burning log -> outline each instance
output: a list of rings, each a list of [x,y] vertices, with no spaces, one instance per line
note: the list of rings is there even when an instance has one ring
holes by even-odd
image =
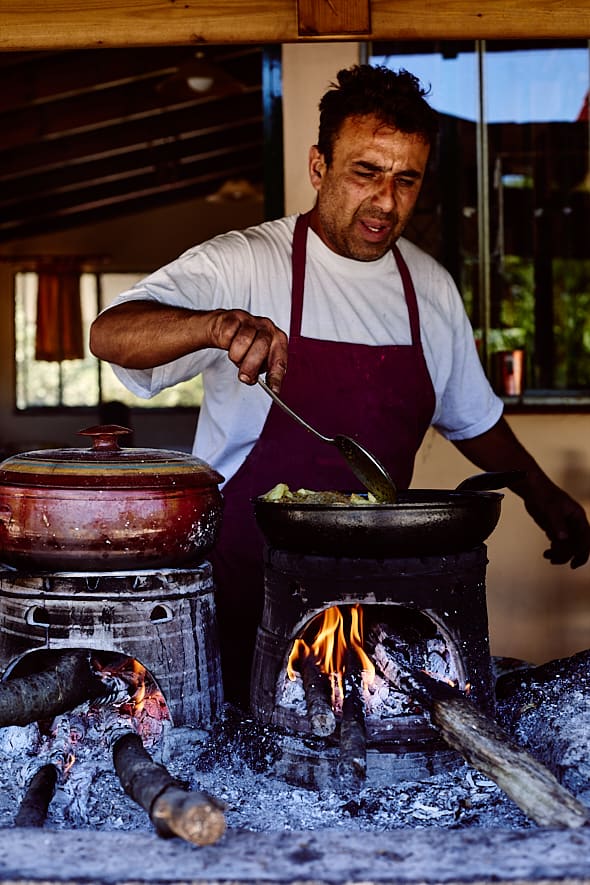
[[[343,676],[343,696],[342,717],[340,729],[340,763],[339,767],[341,774],[362,778],[366,777],[366,732],[364,706],[362,694],[362,672],[358,659],[352,650],[348,649],[345,658],[345,670]]]
[[[50,802],[54,795],[59,773],[57,766],[50,763],[41,766],[30,779],[14,820],[15,827],[42,827],[46,819]]]
[[[12,725],[25,725],[44,719],[51,719],[87,701],[110,696],[112,686],[104,682],[91,667],[89,653],[80,650],[64,651],[50,666],[45,669],[30,675],[9,679],[0,683],[0,728]]]
[[[186,786],[171,775],[165,767],[154,762],[144,747],[138,735],[128,732],[116,737],[112,750],[116,772],[126,793],[147,812],[159,835],[166,837],[177,836],[200,846],[212,844],[219,840],[225,831],[226,826],[222,803],[206,793],[198,791],[188,792]]]
[[[410,666],[381,633],[377,634],[373,652],[375,660],[383,674],[394,687],[412,697],[428,710],[433,724],[437,726],[446,742],[455,749],[472,765],[491,779],[538,825],[561,828],[576,828],[590,823],[590,811],[562,786],[548,769],[512,741],[496,722],[481,712],[458,690]]]
[[[300,666],[306,701],[307,714],[313,734],[322,737],[330,736],[334,732],[336,725],[336,720],[331,703],[331,686],[329,676],[320,670],[312,655],[307,655]]]

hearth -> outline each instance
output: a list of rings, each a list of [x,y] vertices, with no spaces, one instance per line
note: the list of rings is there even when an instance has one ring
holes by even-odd
[[[194,568],[81,573],[77,572],[37,573],[8,569],[0,570],[0,665],[6,677],[34,671],[36,659],[42,652],[75,649],[101,650],[127,656],[145,667],[165,699],[173,724],[209,727],[221,709],[223,695],[219,658],[213,581],[209,562],[203,562]]]
[[[472,550],[446,555],[406,558],[357,558],[314,556],[268,547],[265,552],[265,602],[255,650],[251,697],[252,713],[262,721],[301,735],[321,734],[309,719],[309,696],[305,689],[305,667],[298,647],[303,646],[308,656],[320,622],[337,619],[335,632],[344,635],[361,616],[365,644],[371,658],[369,646],[377,640],[380,631],[403,648],[408,660],[467,691],[475,704],[491,715],[494,710],[493,680],[489,650],[485,588],[486,548],[482,545]],[[364,690],[368,744],[397,752],[440,743],[425,714],[387,687],[381,678],[381,684]],[[334,701],[337,717],[341,718],[341,698]],[[340,686],[336,693],[345,694]]]

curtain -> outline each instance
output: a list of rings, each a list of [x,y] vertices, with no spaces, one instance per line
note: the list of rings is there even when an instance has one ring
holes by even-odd
[[[35,359],[55,362],[70,359],[84,359],[84,348],[80,292],[80,275],[78,270],[54,268],[40,268],[38,275],[37,313]]]

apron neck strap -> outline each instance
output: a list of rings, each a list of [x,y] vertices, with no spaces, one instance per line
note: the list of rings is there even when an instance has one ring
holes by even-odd
[[[299,215],[296,221],[293,237],[292,254],[292,282],[290,336],[291,340],[300,336],[302,319],[306,256],[307,234],[311,215],[311,211]],[[410,272],[397,244],[393,244],[392,250],[402,281],[406,303],[408,310],[412,344],[416,345],[420,343],[420,330],[419,317],[416,294]]]

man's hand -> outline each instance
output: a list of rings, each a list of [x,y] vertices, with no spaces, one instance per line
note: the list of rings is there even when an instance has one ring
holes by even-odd
[[[526,509],[535,521],[545,532],[551,543],[550,548],[544,552],[544,556],[553,564],[563,564],[570,562],[571,568],[576,568],[586,563],[590,555],[590,527],[584,508],[546,477],[532,477],[523,493],[523,498]]]
[[[215,311],[210,316],[211,327],[210,332],[212,346],[227,350],[229,358],[238,368],[239,380],[250,385],[256,384],[259,373],[266,372],[266,382],[274,392],[279,393],[287,367],[287,352],[288,342],[286,334],[269,319],[252,315],[241,309]]]
[[[554,564],[563,564],[570,562],[572,568],[576,568],[586,563],[590,556],[590,527],[584,508],[550,479],[516,437],[503,417],[495,426],[480,436],[455,442],[456,447],[481,470],[492,471],[517,470],[522,471],[524,478],[510,484],[509,488],[522,498],[527,511],[548,537],[551,545],[543,555]]]

